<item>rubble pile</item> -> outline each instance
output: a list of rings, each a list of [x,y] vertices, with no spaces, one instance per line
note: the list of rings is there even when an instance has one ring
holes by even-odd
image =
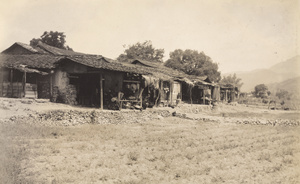
[[[239,118],[225,117],[215,116],[203,115],[205,114],[195,116],[193,113],[182,113],[174,111],[171,115],[180,118],[192,120],[203,121],[217,122],[228,123],[247,124],[252,125],[262,125],[281,126],[298,126],[300,125],[300,121],[299,120],[277,119],[267,119],[247,118]]]
[[[299,120],[295,120],[279,119],[272,120],[266,119],[242,119],[234,121],[238,124],[242,124],[257,125],[269,125],[276,126],[274,125],[285,126],[298,126],[300,125],[300,121]]]
[[[5,123],[25,123],[34,125],[51,126],[74,126],[84,124],[112,124],[139,123],[143,123],[150,120],[161,119],[165,117],[171,116],[170,112],[166,110],[162,111],[106,111],[89,111],[67,110],[54,110],[42,113],[32,112],[27,116],[12,116],[10,119],[2,121]]]

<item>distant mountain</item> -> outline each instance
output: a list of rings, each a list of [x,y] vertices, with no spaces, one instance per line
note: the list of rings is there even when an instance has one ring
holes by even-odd
[[[282,62],[281,62],[271,67],[270,66],[270,70],[279,74],[284,74],[291,77],[295,77],[300,75],[300,56],[298,55],[286,61]]]
[[[242,79],[243,84],[241,91],[248,92],[253,91],[255,86],[259,84],[267,84],[265,85],[272,84],[277,84],[286,80],[295,78],[299,76],[300,76],[300,56],[296,56],[286,61],[276,64],[268,69],[260,69],[247,72],[239,72],[237,73],[237,77]],[[290,84],[293,85],[293,83]],[[228,75],[230,74],[225,74]]]
[[[296,78],[289,79],[278,83],[274,83],[270,84],[267,85],[269,89],[272,93],[275,93],[277,90],[282,89],[290,92],[291,93],[300,94],[300,77],[294,77]]]

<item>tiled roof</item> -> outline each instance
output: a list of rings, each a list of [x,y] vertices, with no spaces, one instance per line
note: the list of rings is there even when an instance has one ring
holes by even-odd
[[[49,69],[54,68],[54,65],[53,64],[57,61],[63,58],[62,56],[56,56],[43,54],[39,54],[21,55],[16,55],[0,54],[0,67],[17,67],[21,65],[26,65],[27,67],[34,68],[40,68]]]
[[[33,54],[22,54],[18,55],[4,54],[0,54],[0,67],[12,67],[16,68],[21,65],[25,65],[29,68],[42,69],[51,69],[56,67],[62,62],[67,60],[85,65],[91,67],[98,69],[103,69],[115,71],[134,73],[145,75],[151,75],[154,77],[164,80],[178,80],[185,81],[191,84],[195,84],[199,83],[206,84],[210,84],[205,82],[206,76],[201,77],[188,75],[180,71],[175,70],[165,66],[161,63],[155,63],[138,59],[134,60],[130,63],[123,63],[104,57],[100,55],[95,55],[85,54],[57,48],[48,45],[41,42],[38,43],[37,47],[32,47],[26,44],[21,43],[17,42],[11,47],[16,46],[20,46],[31,52]]]
[[[62,49],[51,46],[41,42],[42,41],[39,41],[36,47],[42,49],[47,52],[51,54],[61,56],[78,55],[85,55],[85,54],[77,52],[76,52],[69,50]]]

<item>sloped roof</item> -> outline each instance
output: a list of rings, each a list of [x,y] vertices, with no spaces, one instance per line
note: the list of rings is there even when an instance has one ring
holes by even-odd
[[[29,68],[44,69],[51,69],[56,68],[58,64],[67,60],[81,64],[91,67],[99,69],[104,69],[116,71],[127,72],[142,74],[149,74],[149,72],[143,71],[138,71],[133,67],[125,66],[118,62],[113,62],[109,59],[99,55],[84,55],[62,56],[55,56],[46,54],[42,55],[43,54],[20,55],[16,55],[0,54],[0,67],[19,68],[22,64]]]
[[[154,74],[161,75],[167,75],[171,77],[175,77],[180,78],[186,77],[186,74],[180,71],[175,70],[167,67],[165,66],[161,63],[156,63],[138,59],[136,59],[131,62],[131,66],[132,64],[134,68],[135,67],[140,70],[145,70],[150,72]],[[142,65],[139,64],[143,63],[142,64]]]
[[[129,63],[135,64],[139,64],[141,65],[155,68],[159,68],[163,66],[163,63],[156,62],[152,62],[144,60],[139,59],[135,59],[133,60]]]
[[[14,51],[15,48],[19,47],[27,51],[29,55],[30,54],[46,54],[48,53],[43,50],[39,48],[34,48],[31,46],[30,45],[19,42],[17,42],[15,43],[0,53],[7,54],[15,54]]]
[[[27,50],[33,54],[21,54],[17,55],[7,54],[0,54],[0,67],[11,67],[16,68],[21,65],[25,65],[29,68],[44,69],[50,69],[55,68],[59,64],[67,59],[67,60],[85,65],[91,67],[99,69],[104,69],[123,72],[135,73],[144,75],[148,75],[165,80],[177,80],[184,81],[190,84],[194,84],[196,85],[200,83],[203,84],[210,85],[210,83],[205,82],[206,76],[201,77],[188,75],[183,72],[164,66],[163,63],[156,63],[143,60],[137,59],[132,60],[131,63],[123,63],[104,57],[100,55],[93,55],[76,52],[68,50],[61,49],[54,47],[48,45],[41,42],[34,48],[29,45],[17,42],[10,47],[19,46]]]
[[[85,55],[84,53],[74,52],[74,51],[62,49],[48,45],[39,41],[36,47],[40,48],[49,53],[55,55],[61,56],[78,55]]]
[[[54,64],[57,61],[63,58],[62,56],[56,56],[44,54],[33,54],[27,55],[29,54],[23,55],[14,55],[4,54],[0,54],[0,67],[17,67],[21,65],[26,65],[27,67],[34,68],[39,68],[50,69],[55,67]]]
[[[198,76],[185,74],[185,73],[181,71],[175,70],[171,68],[164,66],[163,63],[150,62],[148,61],[138,59],[134,59],[131,63],[133,65],[139,70],[146,70],[153,74],[155,76],[162,79],[168,79],[166,80],[172,79],[184,81],[190,84],[199,85],[197,84],[212,85],[211,83],[205,81],[207,78],[207,76]]]
[[[48,73],[46,72],[41,71],[36,69],[26,68],[26,66],[17,66],[19,67],[15,67],[13,68],[23,72],[32,73],[37,73],[43,75],[48,75]]]
[[[19,42],[17,42],[12,45],[8,48],[3,51],[2,53],[5,54],[15,54],[13,50],[14,48],[19,47],[23,48],[24,49],[29,53],[27,54],[47,54],[59,56],[63,56],[78,55],[85,55],[84,53],[74,52],[74,51],[57,48],[46,44],[39,41],[37,45],[33,47],[27,44]]]
[[[122,63],[118,62],[108,58],[104,57],[100,55],[75,55],[73,56],[66,56],[65,59],[81,64],[91,67],[99,69],[105,69],[115,71],[125,72],[141,74],[149,74],[149,72],[143,71],[139,71],[132,67],[123,65]],[[61,62],[63,62],[63,60],[60,60],[55,63],[59,64]]]

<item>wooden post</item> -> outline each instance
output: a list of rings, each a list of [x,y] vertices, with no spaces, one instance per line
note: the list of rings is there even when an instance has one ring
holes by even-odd
[[[142,94],[144,90],[144,89],[143,87],[140,91],[138,99],[140,100],[140,105],[142,108]]]
[[[27,79],[26,76],[27,78],[26,74],[27,76],[26,71],[24,71],[24,82],[23,86],[24,98],[26,94],[26,81]]]
[[[1,69],[1,95],[0,95],[2,98],[3,94],[3,87],[4,75],[4,71],[5,70]]]
[[[182,96],[183,90],[182,92],[183,88],[182,90],[182,84],[184,83],[180,82],[180,97],[181,101],[183,101]]]
[[[163,99],[162,99],[164,92],[163,86],[163,82],[164,81],[160,80],[160,89],[159,93],[160,91],[160,96],[159,100],[157,104],[159,106],[161,104],[162,100],[164,101],[164,99]]]
[[[172,104],[173,102],[173,82],[170,82],[170,89],[169,94],[170,92],[169,96],[170,94],[169,98],[170,100],[169,104],[172,105],[174,104]]]
[[[36,85],[35,98],[38,98],[38,79],[36,76]],[[35,75],[37,76],[37,74]]]
[[[192,91],[193,87],[190,87],[190,96],[191,106],[193,102],[192,101]]]
[[[103,110],[103,83],[102,78],[103,78],[101,73],[100,75],[100,109]]]
[[[50,96],[52,99],[53,91],[53,83],[52,74],[50,71]]]
[[[212,94],[211,91],[210,92],[210,96],[208,98],[208,104],[211,105]],[[211,90],[210,88],[209,86],[209,90]]]
[[[13,97],[13,69],[11,69],[10,84],[11,82],[11,97]]]
[[[205,106],[205,89],[203,89],[203,103]]]

